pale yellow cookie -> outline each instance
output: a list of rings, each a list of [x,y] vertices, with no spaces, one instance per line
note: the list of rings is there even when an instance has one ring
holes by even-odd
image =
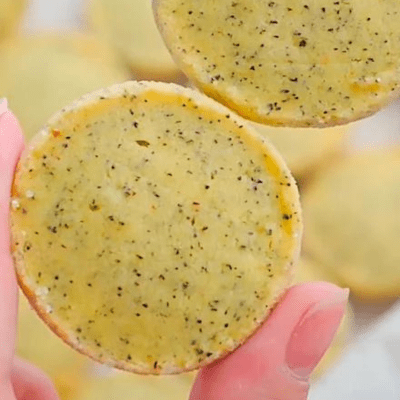
[[[20,296],[17,349],[16,351],[17,355],[39,367],[51,378],[54,383],[61,400],[70,400],[75,399],[80,390],[87,384],[88,380],[87,372],[88,364],[87,359],[73,350],[52,333],[31,308],[24,296]]]
[[[151,5],[151,0],[91,0],[89,12],[90,20],[92,28],[104,39],[117,49],[129,64],[137,75],[144,79],[167,80],[175,80],[180,75],[180,71],[170,55],[156,26]]]
[[[330,347],[313,372],[312,377],[314,380],[318,379],[328,371],[331,366],[335,363],[344,352],[349,341],[351,332],[353,328],[353,311],[351,305],[348,303],[346,311],[335,337]],[[322,266],[314,262],[306,256],[302,255],[296,269],[296,282],[300,283],[305,282],[322,281],[326,281],[330,282],[334,281]]]
[[[342,126],[323,129],[307,128],[276,128],[255,124],[256,129],[263,135],[267,137],[274,144],[285,160],[289,168],[295,177],[299,179],[306,179],[318,168],[334,160],[343,153],[345,140],[345,136],[349,129],[347,126]]]
[[[124,373],[119,373],[109,377],[92,379],[83,392],[76,400],[170,400],[188,400],[194,376],[193,374],[174,376],[140,376]]]
[[[305,250],[328,271],[336,282],[351,289],[352,294],[365,299],[384,299],[400,296],[400,249],[396,242],[400,231],[400,215],[399,211],[400,197],[400,148],[378,150],[365,152],[351,157],[320,173],[313,183],[303,194],[302,200],[306,228],[304,246]]]
[[[120,64],[114,53],[109,48],[92,37],[79,34],[60,35],[48,33],[19,39],[18,41],[9,41],[0,46],[0,97],[8,97],[9,105],[20,121],[27,139],[31,139],[45,123],[52,114],[76,98],[90,91],[116,83],[125,81],[130,78],[130,71]]]
[[[26,8],[27,2],[26,0],[0,0],[0,40],[8,36],[15,34],[19,24],[21,20],[22,15]]]
[[[318,0],[303,2],[296,0],[264,1],[256,0],[153,0],[158,25],[168,47],[181,68],[195,83],[203,91],[247,118],[264,124],[302,127],[311,126],[324,126],[342,124],[368,116],[399,95],[400,69],[400,26],[398,22],[400,11],[400,2],[396,0],[379,1],[369,0],[332,1]]]
[[[301,219],[297,187],[289,171],[276,150],[243,120],[218,103],[195,91],[171,84],[129,82],[87,95],[55,116],[25,152],[19,163],[13,187],[12,214],[13,253],[20,285],[37,311],[55,332],[76,349],[107,365],[140,373],[165,374],[186,371],[204,366],[234,350],[262,324],[290,282],[300,245]]]

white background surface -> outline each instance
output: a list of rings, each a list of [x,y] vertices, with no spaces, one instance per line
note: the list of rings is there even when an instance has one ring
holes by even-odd
[[[400,400],[400,301],[380,305],[369,305],[354,303],[356,319],[356,326],[352,334],[351,344],[345,351],[340,361],[316,384],[312,388],[309,400]],[[31,0],[27,16],[24,25],[24,30],[31,31],[43,29],[50,29],[67,30],[71,28],[85,29],[84,11],[87,0]],[[376,115],[357,124],[357,129],[351,140],[352,146],[349,151],[365,147],[381,146],[388,142],[400,142],[400,102],[396,102]]]

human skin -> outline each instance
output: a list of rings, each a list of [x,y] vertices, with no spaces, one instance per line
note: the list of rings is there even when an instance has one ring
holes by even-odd
[[[322,282],[315,282],[295,286],[289,289],[263,326],[244,344],[228,356],[211,364],[200,371],[195,382],[189,400],[284,400],[306,400],[309,389],[309,376],[330,345],[345,311],[349,292],[334,285]],[[5,400],[59,400],[51,381],[39,369],[15,356],[15,341],[16,337],[18,289],[10,251],[9,208],[11,186],[15,167],[24,146],[23,136],[16,117],[9,111],[5,100],[0,100],[0,399]]]

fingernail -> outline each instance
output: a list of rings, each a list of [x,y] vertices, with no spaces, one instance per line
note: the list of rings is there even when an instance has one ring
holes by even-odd
[[[1,100],[0,98],[0,116],[6,112],[8,111],[8,102],[6,98],[2,98]]]
[[[329,347],[334,337],[343,317],[345,312],[349,294],[349,289],[338,289],[338,291],[327,298],[311,307],[300,320],[293,331],[286,352],[286,363],[293,373],[302,378],[308,377],[315,368]]]

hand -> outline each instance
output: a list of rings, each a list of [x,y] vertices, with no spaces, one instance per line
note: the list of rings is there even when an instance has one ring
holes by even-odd
[[[244,345],[228,356],[201,370],[195,383],[189,400],[306,400],[309,388],[309,376],[329,346],[343,317],[348,297],[348,291],[327,283],[307,283],[289,289],[266,323]],[[8,218],[10,187],[16,163],[23,148],[23,138],[17,120],[7,108],[6,103],[0,101],[0,233],[0,313],[0,399],[5,400],[58,400],[57,396],[50,380],[35,367],[16,358],[14,354],[17,316],[17,285],[10,254]]]
[[[12,261],[10,254],[10,246],[8,222],[9,199],[11,184],[16,163],[23,148],[23,137],[17,121],[11,112],[7,110],[7,102],[0,100],[0,400],[59,400],[50,380],[39,370],[30,364],[15,357],[14,353],[17,321],[18,289]]]
[[[320,283],[307,283],[290,288],[267,321],[255,334],[252,338],[227,357],[201,370],[198,375],[189,400],[306,400],[309,389],[309,377],[328,348],[336,332],[345,311],[349,293],[348,289],[343,290],[332,284],[322,282]]]

